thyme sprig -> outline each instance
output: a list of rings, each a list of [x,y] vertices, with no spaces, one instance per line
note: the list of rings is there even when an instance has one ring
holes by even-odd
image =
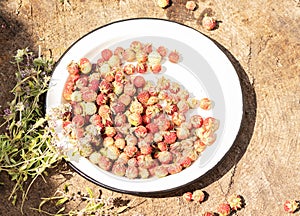
[[[0,127],[4,133],[0,134],[0,172],[6,171],[12,179],[16,183],[9,197],[15,204],[18,192],[22,192],[22,207],[30,187],[37,177],[43,175],[46,169],[54,166],[63,156],[57,153],[56,149],[51,144],[51,137],[53,132],[47,125],[47,120],[45,116],[44,106],[45,93],[47,92],[51,74],[54,63],[52,59],[47,59],[40,56],[36,56],[26,48],[18,50],[12,63],[17,66],[16,79],[16,84],[11,92],[14,96],[12,101],[8,103],[8,108],[6,108],[1,116],[4,122]],[[31,183],[25,189],[26,182],[30,179]]]

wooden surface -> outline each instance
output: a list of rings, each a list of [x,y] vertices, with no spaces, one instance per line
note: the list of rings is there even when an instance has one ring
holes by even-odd
[[[269,0],[261,1],[257,0],[245,1],[197,0],[198,8],[192,12],[185,9],[185,0],[173,0],[171,6],[165,9],[158,7],[155,0],[141,1],[136,0],[104,1],[89,0],[65,1],[64,5],[58,0],[45,1],[31,0],[1,0],[0,33],[0,52],[1,84],[0,105],[5,108],[5,101],[11,97],[6,91],[13,86],[14,68],[8,63],[16,50],[27,46],[36,51],[41,44],[43,53],[58,59],[69,46],[91,30],[111,22],[128,18],[145,17],[152,17],[172,20],[189,26],[199,31],[215,41],[232,62],[240,78],[244,100],[244,114],[239,134],[231,150],[215,168],[192,184],[174,193],[152,197],[128,195],[102,189],[104,195],[110,195],[136,203],[137,206],[121,215],[199,215],[206,210],[216,210],[216,206],[232,193],[239,193],[245,198],[246,206],[236,215],[284,215],[283,202],[288,198],[300,200],[300,100],[300,7],[296,0],[274,1]],[[46,185],[42,180],[34,185],[25,209],[28,215],[35,215],[29,208],[37,205],[41,197],[52,195],[56,188],[68,183],[78,190],[88,185],[95,190],[99,188],[73,172],[58,169],[48,176]],[[180,196],[184,191],[203,188],[209,195],[208,199],[202,204],[184,202]],[[6,194],[1,198],[0,210],[8,215],[15,215],[15,208],[7,200],[10,187],[0,187],[2,194]],[[200,24],[205,13],[212,15],[219,21],[219,27],[213,31],[206,31]]]

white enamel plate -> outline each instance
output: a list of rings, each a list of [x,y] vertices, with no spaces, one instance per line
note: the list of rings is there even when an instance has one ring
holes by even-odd
[[[68,74],[66,67],[72,60],[77,61],[82,57],[86,57],[95,63],[100,56],[100,51],[107,48],[113,49],[119,46],[127,48],[131,42],[136,40],[146,43],[150,43],[155,47],[162,45],[169,50],[177,50],[181,56],[181,60],[177,65],[166,61],[162,64],[165,69],[162,74],[154,76],[165,76],[180,83],[193,95],[197,98],[207,97],[214,101],[214,106],[212,110],[208,111],[203,111],[200,115],[207,116],[212,116],[220,121],[220,126],[217,132],[217,139],[214,144],[208,147],[192,165],[179,173],[160,178],[138,179],[129,179],[125,177],[120,177],[103,170],[85,158],[78,155],[69,154],[71,166],[79,173],[93,182],[107,188],[118,191],[129,193],[144,193],[168,191],[185,185],[197,179],[213,168],[224,156],[229,150],[235,140],[240,127],[243,111],[242,94],[239,79],[233,66],[224,53],[208,38],[192,28],[170,21],[155,19],[134,19],[116,22],[97,29],[84,36],[70,47],[61,58],[54,71],[51,81],[46,103],[47,109],[58,106],[63,103],[62,93]]]

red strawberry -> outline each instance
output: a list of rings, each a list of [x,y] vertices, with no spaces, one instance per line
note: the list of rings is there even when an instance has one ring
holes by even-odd
[[[180,165],[184,168],[186,168],[190,166],[192,162],[191,158],[187,157],[185,158],[182,160],[181,159]]]
[[[139,73],[143,74],[147,72],[148,67],[146,63],[144,63],[138,62],[136,66],[136,71]]]
[[[175,131],[171,131],[167,132],[163,135],[164,139],[164,140],[167,144],[171,144],[175,143],[176,139],[177,139],[177,135]]]
[[[299,207],[299,202],[298,202],[295,200],[286,200],[284,204],[284,210],[289,213],[293,213],[297,210],[298,210],[300,206]]]
[[[231,211],[230,205],[227,203],[221,203],[218,208],[218,212],[220,216],[226,216],[230,215]]]
[[[234,194],[232,195],[228,198],[228,202],[232,210],[236,211],[237,210],[241,209],[243,204],[242,201],[243,203],[242,197],[239,195]]]
[[[217,24],[216,20],[212,17],[210,17],[206,15],[205,15],[202,21],[202,25],[205,29],[210,30],[216,29],[215,28]]]
[[[147,104],[148,99],[149,101],[150,96],[148,92],[149,91],[143,91],[139,93],[137,97],[138,101],[142,103],[143,104]]]
[[[187,192],[183,194],[183,196],[184,200],[188,201],[192,201],[192,193],[191,192]]]
[[[173,63],[178,63],[179,61],[179,57],[180,59],[179,53],[175,50],[173,51],[171,51],[168,57],[169,61]]]

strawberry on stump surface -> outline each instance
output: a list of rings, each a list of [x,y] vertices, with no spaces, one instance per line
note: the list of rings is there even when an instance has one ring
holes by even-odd
[[[191,11],[195,10],[197,6],[195,2],[196,1],[187,1],[186,4],[186,9],[190,10]]]
[[[183,194],[183,199],[187,201],[192,201],[192,196],[193,196],[192,192],[187,192]]]
[[[204,201],[205,197],[205,193],[201,190],[195,190],[192,195],[192,199],[195,201],[196,201],[200,203]]]
[[[165,8],[169,5],[170,1],[168,0],[157,0],[157,3],[159,7],[164,8]]]
[[[228,202],[232,210],[235,211],[241,209],[243,205],[243,201],[241,196],[236,194],[231,195],[228,199]]]
[[[217,211],[219,215],[220,216],[226,216],[230,215],[231,211],[230,205],[227,203],[221,203],[218,207]]]
[[[203,27],[208,30],[214,30],[216,28],[217,22],[214,18],[209,16],[206,13],[204,17],[203,16],[202,25]]]
[[[299,209],[300,207],[299,202],[295,200],[286,200],[284,204],[284,210],[289,213],[293,213]]]

